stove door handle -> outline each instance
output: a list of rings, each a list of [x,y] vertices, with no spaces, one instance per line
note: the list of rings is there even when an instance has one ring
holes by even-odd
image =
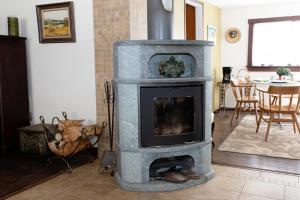
[[[184,144],[193,144],[199,141],[197,140],[193,141],[187,142],[184,142]]]

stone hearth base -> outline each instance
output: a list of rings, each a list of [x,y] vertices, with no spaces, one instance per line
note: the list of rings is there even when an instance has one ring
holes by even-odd
[[[201,175],[201,178],[196,180],[190,180],[184,183],[174,183],[163,181],[152,181],[148,183],[139,184],[131,183],[126,182],[121,179],[118,173],[115,174],[116,180],[121,188],[128,191],[141,192],[164,192],[178,190],[192,187],[206,182],[210,180],[214,177],[214,172],[212,169],[210,172],[205,174]]]
[[[198,185],[205,182],[209,180],[213,177],[214,172],[211,166],[211,159],[209,153],[211,150],[211,139],[203,142],[199,142],[192,144],[179,145],[167,147],[159,148],[151,147],[153,148],[142,148],[138,151],[119,151],[118,158],[118,172],[116,175],[117,181],[122,188],[126,190],[135,191],[146,191],[151,192],[158,191],[168,191],[182,189]],[[185,183],[172,183],[164,181],[149,181],[149,170],[151,163],[157,159],[161,158],[165,158],[178,156],[182,156],[184,155],[188,155],[192,157],[194,161],[194,170],[195,174],[201,177],[199,180],[191,180]]]

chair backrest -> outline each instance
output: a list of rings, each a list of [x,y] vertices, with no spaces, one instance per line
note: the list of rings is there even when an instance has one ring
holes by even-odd
[[[300,99],[300,86],[270,86],[268,90],[269,96],[269,105],[275,104],[273,102],[274,98],[277,98],[277,103],[276,105],[278,106],[277,110],[280,111],[281,111],[283,106],[285,106],[285,111],[297,111],[299,107]]]
[[[298,95],[300,91],[300,86],[271,86],[268,88],[268,92],[271,94],[286,95]]]
[[[235,98],[237,100],[245,99],[250,99],[252,97],[256,96],[256,84],[248,82],[241,83],[236,79],[232,80],[231,80],[230,84]]]
[[[243,68],[239,70],[237,75],[236,79],[242,81],[249,82],[251,78],[249,71],[248,72],[247,68]]]

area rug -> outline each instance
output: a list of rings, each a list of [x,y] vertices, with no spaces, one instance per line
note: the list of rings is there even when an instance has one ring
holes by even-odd
[[[269,137],[267,142],[264,141],[265,135],[267,128],[267,123],[262,122],[258,133],[255,132],[256,126],[255,117],[247,115],[232,132],[218,148],[219,151],[224,151],[241,153],[266,156],[300,160],[300,134],[294,134],[292,124],[277,124],[273,123],[270,130]]]

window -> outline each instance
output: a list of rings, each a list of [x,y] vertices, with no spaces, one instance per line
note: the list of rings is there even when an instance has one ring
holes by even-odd
[[[248,69],[254,71],[262,71],[273,70],[279,67],[285,66],[289,67],[294,71],[300,71],[300,16],[291,16],[289,17],[263,18],[264,19],[251,19],[248,21],[249,25],[248,57]]]

